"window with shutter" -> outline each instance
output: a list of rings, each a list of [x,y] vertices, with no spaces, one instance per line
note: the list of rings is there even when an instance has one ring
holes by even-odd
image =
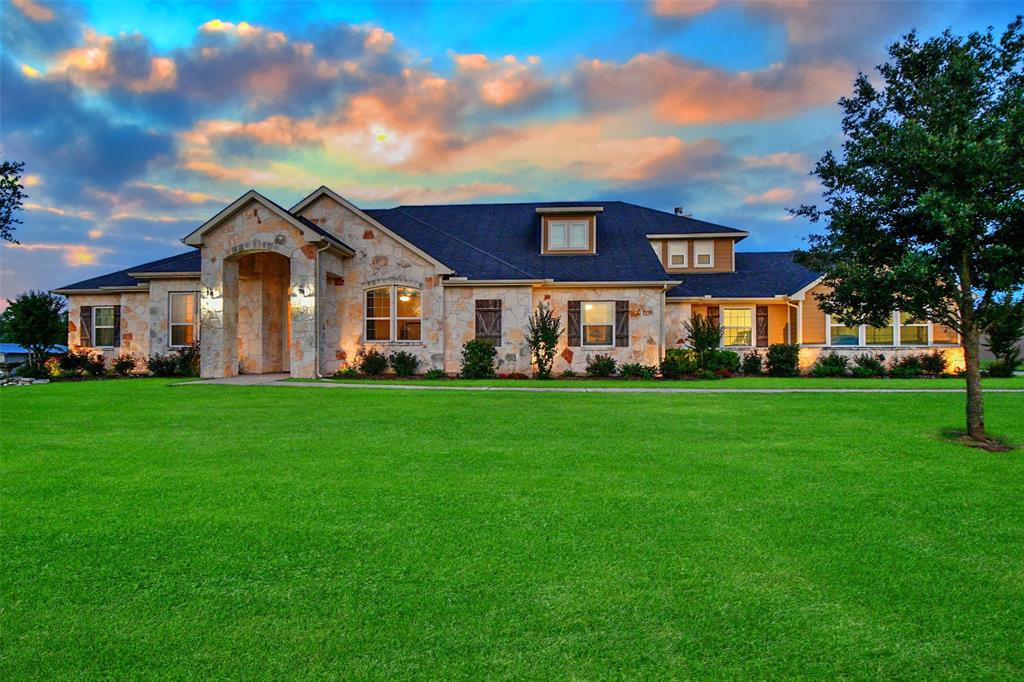
[[[569,300],[567,307],[567,316],[568,320],[567,327],[568,347],[579,347],[581,344],[581,302],[577,300]]]
[[[93,346],[101,348],[112,348],[115,344],[115,317],[114,306],[98,306],[92,308],[92,330]]]
[[[92,306],[81,306],[80,311],[79,324],[78,326],[80,335],[79,338],[79,345],[86,347],[90,347],[93,345],[92,340]]]
[[[620,347],[629,347],[629,304],[628,300],[619,300],[615,302],[615,346]]]
[[[492,340],[496,346],[501,346],[502,328],[502,303],[500,299],[479,299],[475,301],[475,322],[476,338]]]
[[[767,347],[769,338],[768,313],[768,307],[764,305],[759,305],[756,309],[756,347]]]

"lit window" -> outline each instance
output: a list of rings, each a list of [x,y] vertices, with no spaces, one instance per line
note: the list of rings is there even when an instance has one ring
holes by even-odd
[[[191,292],[176,292],[170,294],[170,312],[169,316],[170,332],[170,346],[178,347],[191,345],[195,340],[195,309],[196,303],[195,294]]]
[[[585,221],[549,221],[547,232],[548,240],[547,249],[552,250],[584,250],[588,248],[588,241],[589,223]]]
[[[751,346],[753,335],[753,314],[751,308],[726,308],[722,310],[723,339],[723,346]]]
[[[114,318],[114,306],[93,307],[93,341],[96,347],[113,347],[115,335]]]
[[[366,304],[365,309],[366,329],[365,340],[370,341],[418,341],[421,337],[421,293],[418,289],[400,286],[396,287],[388,286],[366,291]]]
[[[614,346],[614,331],[615,307],[612,302],[588,302],[583,304],[582,317],[582,342],[584,346]]]
[[[895,341],[894,332],[893,319],[891,315],[885,327],[879,327],[865,326],[865,345],[882,345],[886,346],[893,345]]]
[[[928,345],[928,322],[924,321],[918,320],[909,315],[901,313],[900,318],[901,323],[900,332],[901,345]]]
[[[687,267],[687,242],[683,241],[682,242],[675,241],[669,242],[668,251],[669,267]]]
[[[714,267],[714,243],[711,241],[698,241],[694,243],[694,255],[695,267]]]
[[[829,315],[830,345],[848,345],[855,346],[860,344],[859,334],[860,328],[858,325],[849,326],[842,324],[838,317]]]

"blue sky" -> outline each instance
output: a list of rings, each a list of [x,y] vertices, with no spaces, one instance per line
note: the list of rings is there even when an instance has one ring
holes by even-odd
[[[10,298],[29,288],[49,288],[185,250],[178,239],[252,186],[286,206],[323,183],[364,207],[417,203],[620,199],[668,210],[680,204],[697,217],[752,231],[746,250],[773,250],[799,247],[811,227],[784,209],[817,199],[819,187],[808,172],[822,152],[840,145],[837,97],[849,92],[852,79],[884,59],[886,45],[913,27],[928,35],[952,26],[956,32],[1006,27],[1020,6],[1009,2],[727,2],[720,0],[559,3],[88,2],[75,4],[9,0],[0,5],[0,154],[26,163],[28,200],[17,235],[23,244],[0,246],[0,298]]]

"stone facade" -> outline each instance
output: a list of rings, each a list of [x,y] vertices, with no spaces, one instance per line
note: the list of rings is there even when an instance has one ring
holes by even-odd
[[[81,307],[86,306],[121,306],[120,332],[121,346],[114,348],[93,348],[108,361],[123,352],[130,353],[141,359],[146,357],[151,353],[149,336],[150,318],[148,314],[149,292],[143,290],[138,292],[99,294],[83,294],[69,297],[68,316],[68,346],[72,348],[81,347],[81,324],[91,324],[91,320],[82,321]]]
[[[153,354],[167,354],[177,349],[171,347],[170,330],[170,293],[189,292],[198,296],[200,287],[198,278],[183,279],[152,279],[149,284],[148,307],[148,344],[146,356]],[[194,338],[199,339],[199,329],[197,324]]]

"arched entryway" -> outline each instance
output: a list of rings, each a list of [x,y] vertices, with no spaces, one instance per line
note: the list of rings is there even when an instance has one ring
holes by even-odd
[[[277,253],[265,251],[261,252],[250,252],[234,257],[238,271],[237,342],[238,374],[263,374],[289,371],[289,297],[290,263],[289,258]]]

